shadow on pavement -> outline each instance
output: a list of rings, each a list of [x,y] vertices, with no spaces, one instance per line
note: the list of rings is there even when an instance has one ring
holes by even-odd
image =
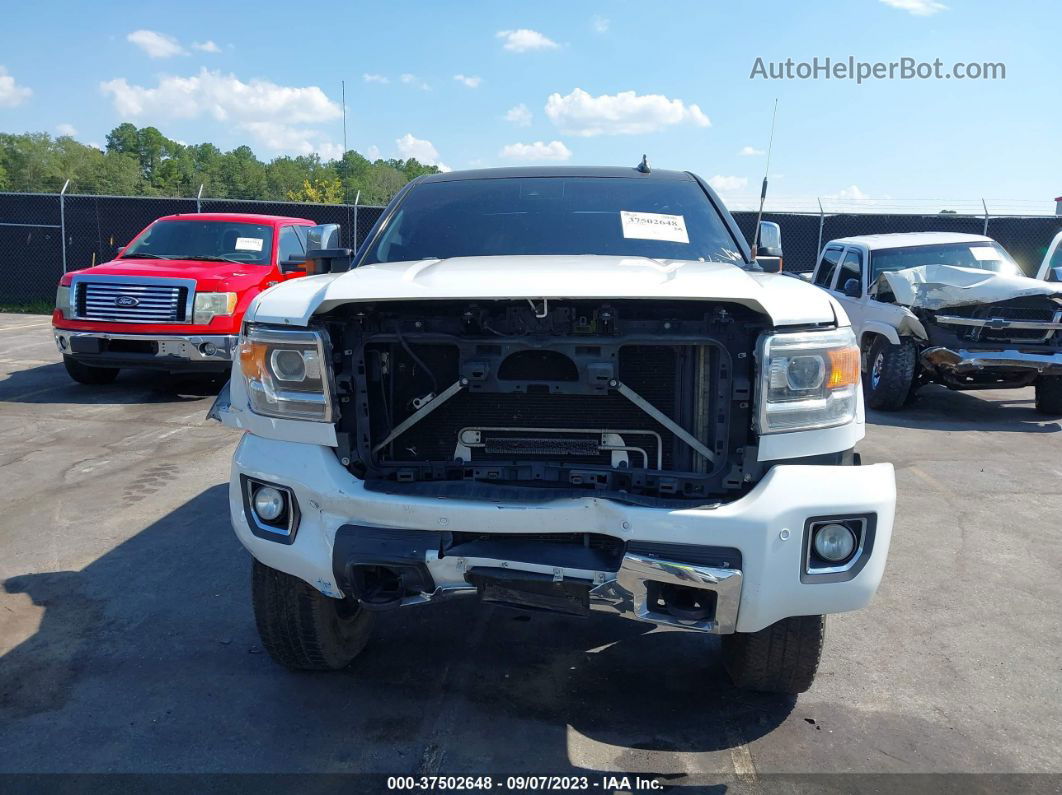
[[[228,378],[228,373],[216,375],[177,375],[152,370],[122,370],[114,383],[105,385],[85,385],[74,382],[67,374],[61,362],[15,371],[0,381],[0,403],[55,404],[102,404],[123,405],[145,403],[170,403],[216,395]]]
[[[974,392],[953,391],[937,385],[929,385],[920,389],[915,400],[911,405],[894,412],[867,410],[867,422],[875,425],[923,430],[952,431],[968,430],[1036,433],[1053,433],[1062,430],[1060,421],[1035,411],[1032,389],[1012,390],[985,390]]]
[[[436,747],[449,762],[487,769],[515,763],[509,770],[586,771],[568,754],[570,730],[610,747],[620,756],[607,761],[620,769],[646,751],[716,751],[763,736],[782,723],[795,702],[739,693],[730,686],[719,662],[717,639],[679,632],[648,632],[649,627],[609,616],[584,619],[483,608],[475,598],[382,614],[370,646],[349,670],[333,674],[294,674],[273,663],[261,649],[250,608],[249,560],[228,527],[226,484],[210,488],[80,570],[14,576],[2,585],[20,614],[26,637],[0,659],[0,770],[30,772],[77,771],[150,772],[173,771],[417,771],[428,748]],[[524,731],[536,739],[533,751],[520,742]]]

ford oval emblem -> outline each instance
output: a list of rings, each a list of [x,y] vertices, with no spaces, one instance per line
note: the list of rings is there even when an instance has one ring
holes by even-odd
[[[115,300],[115,305],[121,307],[125,307],[129,308],[138,306],[140,302],[137,298],[130,296],[118,296]]]

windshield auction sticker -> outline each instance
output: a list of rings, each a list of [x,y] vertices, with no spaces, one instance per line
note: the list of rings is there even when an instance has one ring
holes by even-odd
[[[689,240],[684,218],[680,215],[674,215],[640,212],[620,211],[622,228],[624,238],[655,240],[688,244]]]
[[[238,237],[235,243],[235,250],[242,251],[248,251],[261,252],[263,248],[263,239],[258,238]]]

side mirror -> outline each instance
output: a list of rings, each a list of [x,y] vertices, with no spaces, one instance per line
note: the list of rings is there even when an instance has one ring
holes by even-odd
[[[340,226],[337,224],[321,224],[309,228],[307,235],[307,250],[322,249],[326,250],[331,249],[335,249],[340,247]]]
[[[759,224],[758,244],[756,253],[757,257],[764,257],[779,258],[783,257],[780,227],[777,223],[762,220]]]
[[[340,226],[336,224],[323,224],[310,227],[308,233],[306,259],[321,261],[322,265],[317,272],[341,272],[349,270],[353,253],[349,248],[340,248]]]
[[[859,280],[853,278],[849,278],[844,283],[842,292],[847,297],[856,298],[861,297],[862,292]]]
[[[294,273],[306,273],[305,261],[301,260],[289,260],[279,262],[278,265],[280,271],[285,274]]]

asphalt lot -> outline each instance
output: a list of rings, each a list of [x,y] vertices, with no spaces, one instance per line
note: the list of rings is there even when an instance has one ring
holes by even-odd
[[[203,383],[172,383],[147,374],[124,374],[110,387],[84,387],[69,381],[59,361],[46,316],[0,316],[0,772],[338,772],[431,773],[639,771],[663,774],[671,786],[721,778],[750,784],[779,772],[1062,772],[1061,632],[1062,424],[1033,413],[1033,390],[957,394],[930,387],[907,413],[873,416],[861,449],[864,461],[896,464],[900,499],[889,565],[876,601],[865,611],[830,618],[824,663],[814,689],[794,702],[746,694],[730,688],[720,667],[717,639],[679,632],[657,632],[623,619],[527,616],[462,601],[387,614],[378,622],[374,641],[350,670],[333,675],[290,674],[271,662],[258,645],[249,600],[250,560],[229,529],[225,491],[229,459],[239,434],[203,419],[213,397]]]

